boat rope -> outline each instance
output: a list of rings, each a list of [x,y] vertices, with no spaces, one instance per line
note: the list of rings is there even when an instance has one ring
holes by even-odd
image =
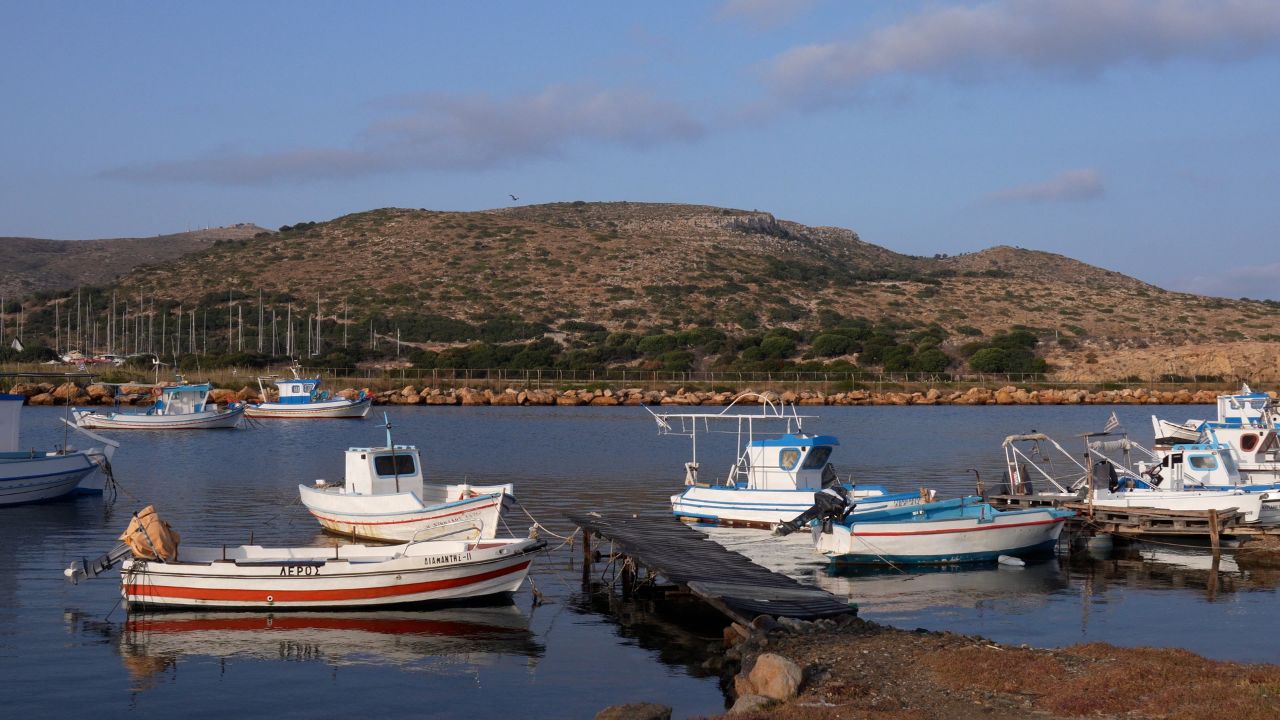
[[[520,508],[520,509],[533,524],[533,528],[539,531],[561,540],[568,544],[572,543],[572,539],[579,532],[576,529],[567,536],[558,534],[552,531],[538,521],[519,500],[513,496],[509,496],[514,505]]]

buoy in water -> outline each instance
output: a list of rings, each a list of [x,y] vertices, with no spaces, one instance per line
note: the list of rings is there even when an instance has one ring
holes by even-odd
[[[1013,556],[1005,555],[999,555],[996,561],[1001,565],[1017,567],[1021,567],[1025,565],[1025,562],[1021,559]]]

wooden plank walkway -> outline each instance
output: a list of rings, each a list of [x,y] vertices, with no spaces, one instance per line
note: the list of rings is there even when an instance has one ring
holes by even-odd
[[[639,517],[589,513],[569,515],[569,519],[584,531],[584,553],[590,556],[590,542],[593,535],[612,542],[614,551],[686,590],[737,622],[749,624],[758,614],[809,620],[856,613],[856,608],[847,601],[818,588],[805,585],[754,563],[742,555],[725,548],[698,531],[670,517]]]
[[[1150,508],[1113,507],[1097,505],[1092,508],[1092,520],[1088,519],[1090,512],[1089,504],[1079,500],[1030,495],[992,495],[988,499],[998,507],[1026,508],[1052,506],[1076,511],[1078,515],[1069,522],[1077,526],[1087,524],[1099,531],[1139,539],[1145,536],[1169,536],[1200,537],[1215,541],[1218,536],[1244,538],[1271,535],[1280,536],[1280,527],[1248,525],[1242,522],[1241,514],[1235,509],[1216,511],[1179,511]]]

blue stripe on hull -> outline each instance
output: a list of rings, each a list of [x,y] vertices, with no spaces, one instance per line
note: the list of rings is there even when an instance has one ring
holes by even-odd
[[[1030,557],[1051,554],[1058,543],[1056,539],[1021,548],[943,555],[900,555],[848,554],[828,557],[832,565],[885,565],[886,561],[896,564],[924,564],[931,565],[994,562],[1001,555],[1008,555],[1016,557]]]

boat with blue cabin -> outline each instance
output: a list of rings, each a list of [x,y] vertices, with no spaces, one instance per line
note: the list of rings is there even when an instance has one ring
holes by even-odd
[[[995,562],[1002,556],[1030,559],[1052,554],[1067,519],[1075,515],[1074,511],[1051,508],[1000,511],[976,495],[913,506],[852,514],[837,522],[813,523],[814,548],[835,565],[930,565]]]
[[[306,418],[364,418],[372,405],[372,397],[361,390],[355,398],[332,396],[326,391],[320,390],[321,377],[302,378],[295,367],[290,369],[293,377],[269,376],[259,377],[258,382],[263,402],[248,404],[245,411],[246,416],[257,419]],[[274,385],[277,399],[272,402],[267,399],[270,395],[266,386],[267,382]]]
[[[187,384],[179,377],[176,385],[152,387],[152,392],[156,397],[154,405],[144,412],[101,412],[92,410],[72,409],[75,424],[82,428],[124,430],[157,430],[224,429],[235,428],[243,416],[245,408],[242,403],[230,403],[223,409],[208,400],[212,387],[211,383]]]
[[[863,486],[840,478],[829,459],[840,441],[834,436],[804,434],[802,422],[815,416],[804,416],[773,398],[750,392],[739,396],[719,413],[653,413],[661,433],[691,437],[693,452],[692,460],[685,463],[685,490],[671,497],[672,514],[683,522],[774,530],[779,524],[791,521],[814,505],[814,495],[831,486],[841,486],[857,504],[856,512],[919,504],[931,498],[931,493],[889,493],[882,485]],[[737,457],[724,478],[704,483],[699,474],[698,434],[732,434],[738,441]],[[739,403],[758,402],[759,413],[733,412]]]
[[[118,444],[104,438],[97,438],[103,445],[85,450],[77,450],[66,445],[52,449],[22,448],[20,443],[21,415],[25,399],[23,395],[0,393],[0,506],[46,501],[67,496],[81,488],[83,483],[100,469],[106,467]]]

